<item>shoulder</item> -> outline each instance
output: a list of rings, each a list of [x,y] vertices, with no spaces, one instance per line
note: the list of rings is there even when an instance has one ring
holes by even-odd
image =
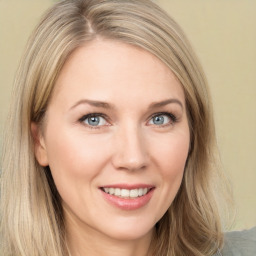
[[[225,256],[255,256],[256,254],[256,227],[253,228],[249,230],[240,231],[236,231],[225,233],[224,240],[224,247],[222,251],[222,255]]]

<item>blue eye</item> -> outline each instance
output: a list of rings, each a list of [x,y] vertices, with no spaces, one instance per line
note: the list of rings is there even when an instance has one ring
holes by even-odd
[[[167,113],[161,113],[159,114],[158,114],[152,117],[150,121],[149,122],[150,125],[154,125],[159,126],[167,125],[171,123],[174,123],[176,120],[175,116],[171,114]]]
[[[84,123],[89,126],[94,127],[103,126],[107,124],[107,122],[105,118],[99,115],[95,114],[90,114],[88,115],[87,115],[80,119],[80,121]]]
[[[161,115],[163,116],[157,116],[153,117],[153,123],[156,125],[161,125],[165,123],[166,122],[165,117],[166,116]]]

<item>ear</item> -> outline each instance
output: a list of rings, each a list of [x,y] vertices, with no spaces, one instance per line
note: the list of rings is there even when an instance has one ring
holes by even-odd
[[[33,139],[34,145],[34,150],[35,156],[38,162],[41,166],[49,166],[47,152],[45,142],[40,128],[38,124],[34,122],[32,122],[31,125],[31,131]]]

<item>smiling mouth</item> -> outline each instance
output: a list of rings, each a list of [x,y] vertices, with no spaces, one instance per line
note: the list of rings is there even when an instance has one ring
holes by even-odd
[[[104,192],[111,195],[121,198],[128,199],[134,199],[140,197],[141,197],[149,193],[153,188],[146,188],[128,189],[116,188],[108,187],[106,188],[104,187],[99,188]]]

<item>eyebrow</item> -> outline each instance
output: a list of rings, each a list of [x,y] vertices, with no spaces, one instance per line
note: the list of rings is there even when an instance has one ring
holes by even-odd
[[[111,104],[105,102],[92,100],[87,99],[83,99],[81,100],[80,100],[70,108],[70,110],[76,107],[81,104],[87,104],[95,107],[109,109],[114,109],[114,106]]]
[[[74,109],[76,107],[81,104],[87,104],[95,107],[107,109],[112,109],[116,108],[111,104],[106,102],[91,100],[87,99],[84,99],[80,100],[71,107],[70,110]],[[173,98],[172,99],[168,99],[158,102],[154,102],[150,104],[148,109],[152,109],[162,107],[172,103],[175,103],[181,106],[182,110],[184,108],[182,103],[180,100]]]
[[[152,109],[162,107],[169,104],[174,103],[179,104],[182,109],[184,108],[182,102],[180,100],[173,98],[172,99],[168,99],[158,102],[154,102],[150,104],[149,109]]]

